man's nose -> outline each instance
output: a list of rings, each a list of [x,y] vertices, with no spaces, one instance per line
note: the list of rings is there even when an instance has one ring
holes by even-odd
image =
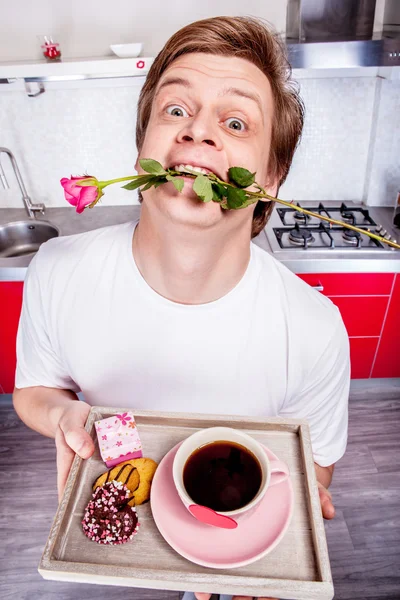
[[[200,144],[204,143],[219,150],[222,149],[222,142],[219,133],[217,124],[211,115],[203,114],[201,112],[191,119],[181,119],[185,122],[177,137],[177,141],[180,143],[185,142],[192,142],[196,144]]]

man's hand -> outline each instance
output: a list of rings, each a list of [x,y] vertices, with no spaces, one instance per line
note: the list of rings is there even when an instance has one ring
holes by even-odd
[[[323,518],[329,520],[334,518],[335,514],[335,510],[334,506],[332,502],[332,495],[320,482],[316,482],[318,483],[319,494]]]
[[[87,459],[94,453],[94,445],[90,436],[84,428],[90,409],[89,405],[82,401],[70,401],[64,410],[58,423],[55,438],[57,453],[57,483],[59,500],[61,499],[71,466],[76,452],[82,458]]]
[[[326,467],[322,467],[316,463],[314,463],[319,493],[321,508],[323,517],[328,520],[334,518],[335,514],[335,510],[334,506],[332,502],[332,498],[331,493],[327,490],[332,480],[334,469],[334,464]]]

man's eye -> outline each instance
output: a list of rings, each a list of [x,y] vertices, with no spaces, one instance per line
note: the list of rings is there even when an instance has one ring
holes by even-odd
[[[181,107],[182,106],[176,105],[172,105],[167,107],[167,113],[173,116],[180,117],[187,117],[189,116],[186,110]]]
[[[225,121],[225,123],[227,127],[236,131],[243,131],[247,128],[246,127],[245,123],[241,120],[237,118],[230,118]]]

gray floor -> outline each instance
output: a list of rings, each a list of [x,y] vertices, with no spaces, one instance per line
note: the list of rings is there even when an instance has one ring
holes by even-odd
[[[347,600],[366,599],[371,600],[400,599],[400,391],[398,387],[381,389],[377,386],[372,392],[362,388],[353,391],[350,406],[350,432],[348,450],[344,458],[337,465],[332,491],[337,510],[337,517],[326,525],[336,599]],[[100,600],[179,600],[181,595],[176,592],[166,592],[44,581],[37,572],[37,567],[57,505],[54,442],[28,429],[19,421],[10,404],[4,398],[0,403],[0,450],[2,457],[0,468],[1,481],[0,510],[1,549],[0,554],[0,597],[4,599],[57,600],[93,599]]]

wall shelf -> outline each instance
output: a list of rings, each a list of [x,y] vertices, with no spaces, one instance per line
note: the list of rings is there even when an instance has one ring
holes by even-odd
[[[2,91],[16,91],[25,89],[29,96],[38,95],[44,91],[44,83],[63,85],[63,81],[67,87],[79,87],[79,81],[91,80],[93,85],[107,85],[106,80],[125,78],[126,83],[120,85],[133,85],[133,78],[145,78],[155,57],[119,58],[110,56],[102,57],[66,59],[59,62],[50,62],[43,60],[12,62],[0,62],[0,82]],[[293,68],[294,79],[342,77],[381,77],[389,79],[400,79],[400,69],[397,65],[400,60],[399,56],[382,61],[376,44],[352,42],[322,44],[288,44],[289,59]],[[31,83],[36,83],[38,87],[31,90]],[[371,55],[371,47],[375,51]],[[388,66],[378,66],[384,63]],[[50,84],[49,89],[54,88]],[[126,82],[129,78],[131,83]]]
[[[49,62],[44,60],[17,62],[0,62],[0,83],[12,83],[20,78],[27,82],[39,82],[68,81],[94,79],[103,79],[121,77],[141,77],[146,76],[153,61],[154,57],[121,58],[113,57],[96,57],[98,58],[67,59],[57,62]]]

